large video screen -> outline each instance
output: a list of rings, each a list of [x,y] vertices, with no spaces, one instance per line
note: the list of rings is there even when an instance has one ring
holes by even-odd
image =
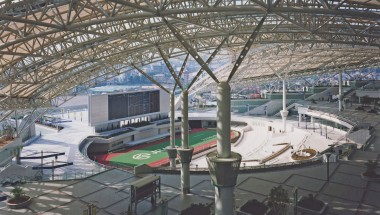
[[[110,120],[123,118],[140,115],[157,112],[161,111],[160,110],[160,94],[158,90],[154,91],[136,92],[130,93],[110,95],[108,97],[108,108],[109,112],[108,115]]]

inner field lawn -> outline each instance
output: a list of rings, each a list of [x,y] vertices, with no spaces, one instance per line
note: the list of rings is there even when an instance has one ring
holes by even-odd
[[[136,146],[132,148],[125,151],[115,153],[107,154],[101,157],[98,161],[113,165],[127,166],[131,167],[143,164],[146,164],[153,167],[158,166],[168,161],[168,156],[165,148],[170,145],[170,138],[166,138],[161,140],[156,141],[142,145]],[[216,144],[216,130],[206,129],[193,129],[189,136],[189,145],[194,147],[194,152],[200,151],[206,147],[210,147]],[[175,140],[177,146],[181,146],[181,139],[179,134]]]

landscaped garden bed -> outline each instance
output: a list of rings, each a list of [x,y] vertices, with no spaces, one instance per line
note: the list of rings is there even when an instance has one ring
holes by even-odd
[[[185,209],[180,212],[180,215],[209,215],[213,214],[213,204],[204,204],[201,203],[197,204],[191,204],[191,206]]]
[[[237,210],[237,215],[286,215],[288,211],[288,208],[290,201],[288,194],[288,193],[280,184],[279,186],[273,187],[270,192],[268,198],[266,202],[268,204],[265,204],[254,199],[248,201]]]
[[[312,149],[303,149],[301,150],[296,152],[292,154],[292,159],[295,160],[307,160],[312,158],[316,156],[316,150]]]
[[[365,164],[367,168],[366,171],[361,174],[361,177],[366,180],[376,182],[380,182],[380,175],[376,173],[376,169],[378,164],[378,161],[367,160],[369,161],[366,163]]]
[[[0,147],[6,146],[7,145],[13,141],[14,141],[15,138],[14,137],[4,136],[2,137],[0,137]]]
[[[240,137],[241,133],[239,131],[233,130],[230,132],[232,133],[231,138],[231,144],[237,143],[236,142]]]
[[[240,207],[237,211],[237,215],[264,215],[268,214],[270,210],[268,206],[267,206],[263,203],[260,202],[255,199],[253,199],[248,201]]]
[[[320,200],[313,198],[315,197],[311,194],[310,193],[308,197],[300,196],[302,197],[298,200],[297,205],[298,210],[306,213],[313,214],[323,214],[325,211],[328,205],[328,204]]]

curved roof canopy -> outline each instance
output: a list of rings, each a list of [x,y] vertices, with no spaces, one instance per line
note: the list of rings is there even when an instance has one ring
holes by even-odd
[[[106,79],[146,64],[189,54],[212,77],[211,81],[268,80],[274,77],[305,75],[337,69],[377,66],[380,56],[380,2],[376,0],[197,0],[190,1],[172,0],[151,1],[147,0],[36,0],[14,1],[7,0],[0,3],[0,109],[17,109],[48,106],[54,104],[54,99],[68,92],[77,85],[92,86],[100,78]],[[211,70],[208,66],[212,59],[224,51],[236,54],[232,64],[224,67],[220,73]],[[207,60],[201,58],[208,53],[215,54]],[[173,77],[178,76],[177,71],[172,70]]]

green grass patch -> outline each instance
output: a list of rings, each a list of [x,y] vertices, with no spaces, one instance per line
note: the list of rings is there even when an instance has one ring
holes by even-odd
[[[151,145],[141,148],[135,147],[139,149],[137,149],[114,157],[109,160],[111,166],[113,163],[118,165],[122,164],[128,166],[135,166],[143,164],[148,164],[162,159],[168,157],[167,153],[165,149],[170,144],[169,140],[161,142]],[[216,130],[210,130],[208,129],[190,134],[189,135],[189,146],[195,147],[216,140]],[[175,142],[177,146],[181,146],[181,138],[176,138]]]

